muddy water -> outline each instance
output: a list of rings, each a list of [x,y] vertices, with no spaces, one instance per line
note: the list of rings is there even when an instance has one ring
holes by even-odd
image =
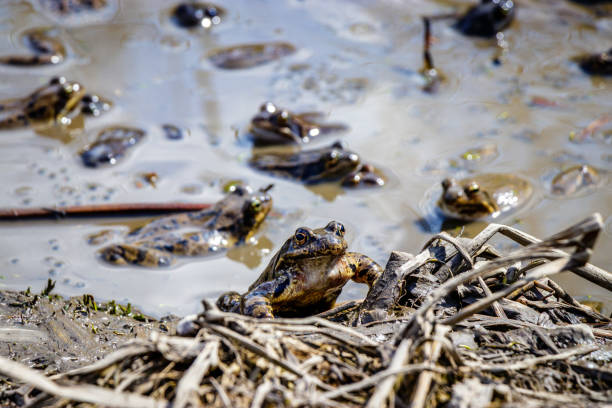
[[[612,9],[592,10],[563,1],[519,1],[517,20],[504,33],[510,48],[500,67],[491,63],[496,51],[492,41],[462,37],[443,21],[434,23],[433,59],[446,78],[436,95],[422,93],[420,79],[422,30],[420,15],[466,9],[468,2],[336,1],[255,2],[247,0],[218,3],[228,11],[221,23],[208,30],[185,31],[168,22],[168,2],[159,0],[123,1],[97,19],[89,15],[66,20],[53,18],[24,1],[9,0],[0,4],[0,55],[22,51],[20,32],[34,26],[57,26],[68,51],[68,61],[57,66],[37,68],[0,68],[0,99],[24,96],[57,74],[82,83],[87,89],[113,101],[113,109],[103,116],[78,121],[72,128],[35,133],[31,128],[0,133],[0,207],[43,206],[110,202],[159,201],[213,202],[222,197],[221,187],[226,180],[243,180],[257,187],[274,182],[275,210],[256,237],[257,243],[216,258],[181,261],[173,268],[157,270],[108,266],[96,259],[96,247],[87,244],[87,236],[108,228],[126,233],[139,219],[83,219],[71,221],[3,222],[0,226],[0,286],[10,288],[42,288],[49,277],[57,281],[56,291],[66,295],[93,293],[97,298],[131,302],[150,314],[197,312],[201,297],[214,298],[225,290],[242,291],[254,280],[274,251],[300,224],[318,228],[333,218],[346,224],[351,250],[364,252],[383,264],[392,248],[415,252],[438,225],[429,214],[441,178],[486,172],[519,174],[533,183],[535,195],[525,208],[502,220],[537,236],[546,236],[598,210],[607,222],[592,260],[605,269],[612,270],[612,187],[607,172],[612,170],[611,135],[599,134],[580,143],[569,141],[593,121],[612,111],[612,79],[590,79],[569,59],[576,55],[607,50],[612,44]],[[237,141],[261,103],[267,100],[296,111],[323,111],[331,121],[349,124],[350,131],[340,136],[354,152],[388,172],[388,186],[376,191],[345,192],[331,185],[308,188],[251,171],[246,165],[251,149]],[[76,153],[104,127],[119,124],[139,127],[148,131],[144,141],[116,166],[92,169],[83,167]],[[205,59],[206,54],[217,47],[281,40],[295,45],[296,52],[277,61],[244,70],[220,70]],[[585,162],[599,169],[605,182],[587,194],[564,198],[550,193],[550,181],[560,170]],[[569,274],[557,278],[572,293],[612,304],[611,294]],[[461,163],[462,153],[484,145],[496,145],[498,155],[478,163]],[[166,122],[189,130],[182,140],[167,140],[161,127]],[[341,296],[343,300],[364,296],[365,287],[349,283]],[[156,186],[141,182],[141,173],[157,172]],[[466,229],[473,234],[484,225]]]

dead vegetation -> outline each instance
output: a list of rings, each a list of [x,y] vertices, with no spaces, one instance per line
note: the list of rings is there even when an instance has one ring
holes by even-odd
[[[0,405],[74,407],[78,406],[167,407],[203,406],[224,407],[309,406],[424,407],[571,406],[602,406],[612,401],[612,325],[609,318],[573,299],[548,276],[568,269],[610,290],[612,283],[611,274],[587,263],[602,224],[598,214],[542,241],[514,229],[493,223],[471,241],[443,234],[433,238],[417,256],[393,252],[384,273],[363,302],[353,302],[312,318],[263,320],[221,312],[206,301],[202,314],[182,322],[179,330],[195,334],[183,337],[154,332],[148,340],[136,339],[101,360],[74,370],[50,376],[5,358],[0,358],[0,373],[21,386],[0,382]],[[498,232],[524,246],[503,254],[486,244]]]

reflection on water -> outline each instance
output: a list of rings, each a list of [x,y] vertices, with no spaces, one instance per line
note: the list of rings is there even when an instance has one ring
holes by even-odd
[[[612,111],[611,78],[585,76],[572,57],[607,50],[612,33],[611,7],[603,5],[597,15],[588,8],[564,1],[550,2],[527,0],[519,3],[516,18],[503,32],[508,48],[500,66],[491,62],[497,52],[491,41],[462,36],[446,20],[433,23],[435,65],[446,77],[435,94],[423,94],[418,71],[422,65],[422,16],[467,10],[471,2],[425,1],[339,1],[332,7],[322,0],[255,3],[248,0],[218,1],[225,12],[221,23],[206,29],[184,30],[168,20],[174,5],[164,0],[106,0],[112,7],[100,15],[88,13],[63,19],[25,1],[13,0],[0,4],[0,56],[24,51],[18,36],[26,29],[57,24],[68,51],[67,60],[56,66],[32,68],[0,67],[0,100],[22,97],[60,74],[111,100],[112,108],[99,116],[73,120],[74,129],[51,126],[42,135],[26,128],[0,132],[0,184],[2,191],[0,206],[48,206],[106,202],[183,201],[214,202],[223,196],[222,185],[229,180],[242,180],[257,188],[272,183],[275,209],[252,247],[237,248],[221,258],[186,261],[162,272],[143,268],[113,268],[96,260],[96,247],[87,244],[87,236],[109,227],[92,220],[7,223],[0,225],[0,287],[40,289],[51,276],[59,293],[73,295],[88,292],[101,299],[126,300],[153,314],[194,312],[200,309],[199,298],[231,290],[243,292],[286,238],[300,225],[316,226],[334,219],[347,226],[350,250],[362,252],[384,264],[391,249],[417,252],[429,235],[414,222],[419,219],[441,223],[425,204],[444,177],[462,178],[479,173],[522,174],[534,183],[534,197],[527,209],[504,221],[542,238],[596,211],[603,213],[608,228],[596,246],[592,261],[605,269],[612,269],[610,222],[612,195],[609,178],[588,193],[565,197],[550,197],[551,175],[576,165],[589,164],[605,175],[612,169],[608,127],[590,125]],[[339,136],[365,161],[381,168],[391,181],[381,189],[343,192],[337,185],[308,187],[253,171],[246,166],[254,150],[235,136],[245,134],[260,104],[269,100],[294,112],[320,111],[351,129]],[[147,137],[132,154],[113,166],[85,169],[77,155],[100,129],[119,124],[147,129]],[[296,52],[247,69],[219,70],[206,59],[213,50],[244,44],[291,43]],[[558,279],[572,293],[612,304],[610,294],[567,273]],[[168,123],[186,131],[181,139],[169,139],[161,127]],[[157,173],[156,188],[135,183],[143,173]],[[364,296],[364,288],[348,285],[342,299]],[[311,142],[313,149],[329,143],[329,139]],[[495,145],[491,155],[480,148]],[[581,134],[588,135],[582,143],[575,143]]]

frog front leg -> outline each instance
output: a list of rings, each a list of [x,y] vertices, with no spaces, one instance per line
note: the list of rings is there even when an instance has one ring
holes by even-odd
[[[379,277],[380,277],[383,271],[382,267],[369,257],[360,253],[348,252],[345,256],[353,273],[352,280],[356,282],[366,284],[371,288]]]
[[[271,301],[276,295],[277,298],[286,286],[288,276],[281,276],[273,280],[262,283],[245,294],[242,299],[242,314],[258,318],[274,318],[273,308]]]
[[[100,252],[101,258],[110,263],[120,265],[134,264],[149,267],[169,266],[172,261],[172,257],[166,252],[155,249],[129,244],[115,244],[104,248]]]

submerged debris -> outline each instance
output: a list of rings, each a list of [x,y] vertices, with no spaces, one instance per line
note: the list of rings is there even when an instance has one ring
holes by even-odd
[[[584,194],[594,190],[597,187],[602,184],[603,178],[598,171],[594,167],[585,164],[573,166],[561,172],[554,177],[551,182],[551,191],[553,195],[566,197]]]
[[[296,50],[294,46],[288,43],[280,42],[272,42],[270,43],[264,43],[240,45],[213,50],[208,56],[209,61],[218,68],[227,69],[245,69],[254,67],[272,62],[286,56],[293,54]]]
[[[182,320],[180,330],[195,337],[181,337],[155,332],[146,340],[137,338],[96,363],[49,377],[5,357],[0,357],[0,374],[7,376],[0,386],[0,403],[9,406],[67,404],[80,408],[94,404],[125,407],[248,406],[370,406],[409,406],[416,407],[477,406],[604,406],[612,397],[612,320],[576,301],[547,276],[568,269],[612,290],[612,275],[586,263],[603,223],[597,214],[543,241],[507,226],[492,224],[472,240],[455,238],[443,233],[432,238],[417,256],[394,251],[383,274],[362,302],[352,302],[316,316],[297,319],[259,319],[220,311],[206,300],[203,313]],[[503,255],[489,246],[486,242],[499,232],[525,247]]]
[[[133,147],[143,139],[146,134],[144,130],[136,128],[115,126],[104,129],[98,135],[95,142],[83,149],[81,156],[84,165],[90,167],[97,167],[104,164],[116,164],[118,160],[124,156],[129,149]]]

